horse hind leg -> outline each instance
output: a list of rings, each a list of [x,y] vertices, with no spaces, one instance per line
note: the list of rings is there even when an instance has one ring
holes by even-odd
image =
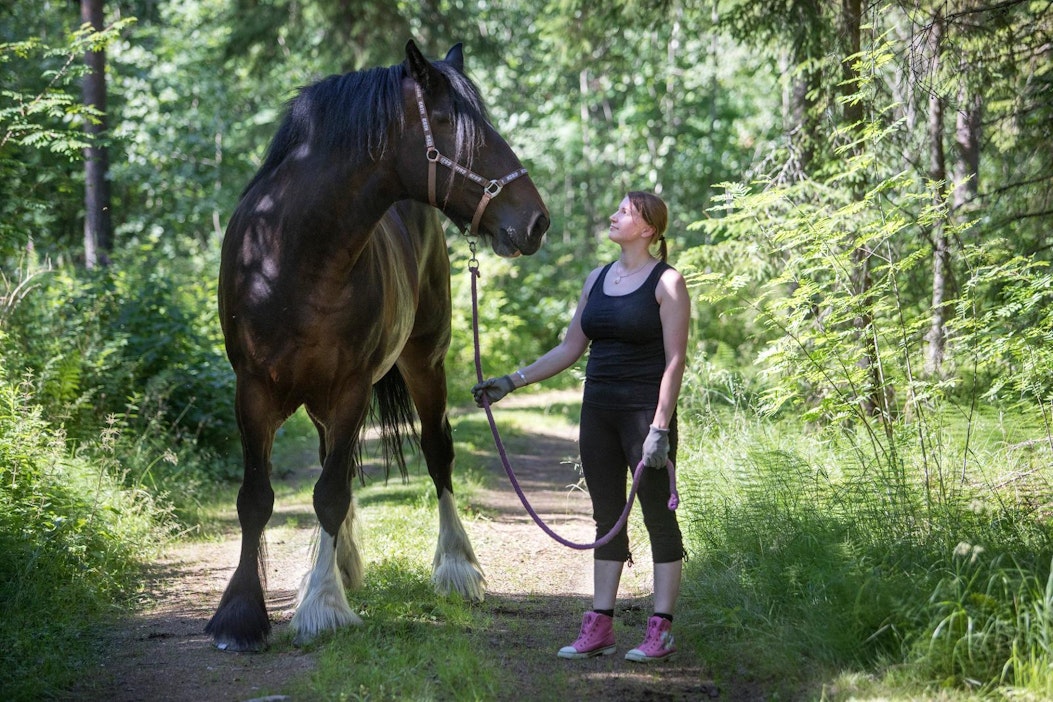
[[[358,589],[362,586],[364,578],[364,566],[360,548],[360,538],[359,523],[357,519],[356,501],[353,496],[347,515],[340,528],[336,546],[336,562],[344,588],[353,590]]]
[[[341,541],[349,537],[342,526],[338,535],[334,538],[322,528],[318,528],[313,546],[314,563],[302,581],[298,597],[297,607],[291,625],[294,635],[294,645],[301,646],[307,644],[323,632],[349,626],[360,625],[364,622],[349,606],[345,592],[346,572],[340,564]]]
[[[359,549],[360,536],[355,511],[356,507],[353,495],[352,500],[347,516],[342,524],[336,543],[337,553],[337,566],[340,572],[345,589],[358,589],[362,585],[364,568]],[[319,436],[319,461],[324,466],[327,454],[326,441],[327,433],[324,424],[308,412]]]
[[[350,609],[344,587],[358,587],[362,581],[363,565],[357,542],[356,512],[351,490],[352,459],[358,427],[364,417],[368,394],[368,387],[364,399],[346,400],[342,407],[356,409],[344,415],[343,421],[334,422],[327,433],[328,442],[322,474],[316,484],[314,494],[315,510],[320,522],[313,549],[314,557],[313,565],[302,581],[296,611],[291,623],[295,645],[305,645],[323,632],[362,623],[361,618]]]

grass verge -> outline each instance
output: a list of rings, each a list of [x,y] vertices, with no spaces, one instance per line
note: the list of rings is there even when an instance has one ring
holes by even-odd
[[[165,510],[144,490],[127,487],[115,458],[116,432],[104,432],[98,441],[74,449],[11,384],[0,383],[0,611],[0,689],[5,700],[32,700],[50,697],[67,687],[97,654],[96,639],[101,626],[134,595],[141,559],[154,552],[166,537],[170,523]]]
[[[951,430],[934,441],[942,453],[927,456],[928,466],[951,467],[962,473],[927,471],[909,441],[899,443],[889,463],[859,451],[845,435],[808,430],[792,422],[774,423],[739,414],[707,417],[683,458],[692,468],[682,470],[685,519],[693,558],[686,569],[682,609],[704,656],[723,683],[747,681],[780,697],[815,699],[1052,699],[1053,653],[1051,631],[1053,528],[1036,495],[1050,495],[1049,445],[1044,466],[1011,450],[1021,439],[977,425],[973,432],[990,438],[966,452]]]

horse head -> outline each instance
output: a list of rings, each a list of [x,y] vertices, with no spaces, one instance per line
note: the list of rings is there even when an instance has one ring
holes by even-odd
[[[537,252],[550,223],[548,210],[518,157],[488,119],[477,88],[464,73],[462,48],[459,43],[449,51],[444,60],[434,63],[426,59],[412,40],[407,43],[403,92],[409,106],[406,110],[406,127],[399,145],[399,175],[412,198],[430,202],[443,211],[456,225],[488,238],[495,253],[507,257]]]

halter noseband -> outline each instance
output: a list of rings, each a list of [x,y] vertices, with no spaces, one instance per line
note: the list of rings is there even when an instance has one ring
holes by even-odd
[[[425,139],[426,155],[428,162],[428,183],[429,203],[438,208],[436,196],[436,164],[440,163],[451,170],[480,185],[484,190],[472,220],[470,232],[474,237],[478,232],[478,226],[484,211],[491,200],[499,194],[505,185],[526,174],[528,169],[522,168],[496,180],[488,180],[440,153],[436,147],[421,88],[418,82],[414,86]]]

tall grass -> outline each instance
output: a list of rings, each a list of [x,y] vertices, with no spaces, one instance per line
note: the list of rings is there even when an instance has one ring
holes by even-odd
[[[0,610],[4,611],[0,623],[0,689],[5,699],[39,699],[67,687],[92,656],[96,628],[114,614],[114,606],[133,595],[140,562],[163,540],[168,519],[149,492],[124,486],[115,456],[116,432],[104,432],[96,443],[73,446],[41,416],[40,409],[28,403],[17,386],[0,381]]]
[[[858,686],[838,671],[858,671],[887,690],[957,690],[959,694],[1004,694],[1049,698],[1050,690],[1053,527],[1022,499],[999,499],[998,485],[1021,472],[1020,458],[997,441],[971,451],[969,463],[962,461],[963,443],[948,429],[940,436],[941,461],[948,466],[970,465],[969,473],[935,497],[912,444],[900,437],[897,465],[868,460],[846,433],[802,427],[798,422],[760,420],[743,411],[698,415],[703,425],[683,458],[683,515],[691,542],[684,597],[685,617],[713,670],[752,678],[794,696],[853,694]],[[1026,484],[1015,482],[1014,490],[1048,494],[1053,470],[1030,471]],[[830,689],[821,694],[824,683],[840,681]]]
[[[0,274],[0,494],[0,698],[37,699],[62,691],[97,653],[94,643],[100,629],[129,607],[144,564],[175,528],[177,510],[189,516],[197,489],[209,481],[207,450],[200,440],[215,423],[199,421],[193,413],[222,391],[214,350],[198,330],[200,288],[191,286],[183,295],[173,294],[174,281],[155,288],[150,276],[167,277],[157,269],[114,268],[101,275],[26,263],[14,274]]]

